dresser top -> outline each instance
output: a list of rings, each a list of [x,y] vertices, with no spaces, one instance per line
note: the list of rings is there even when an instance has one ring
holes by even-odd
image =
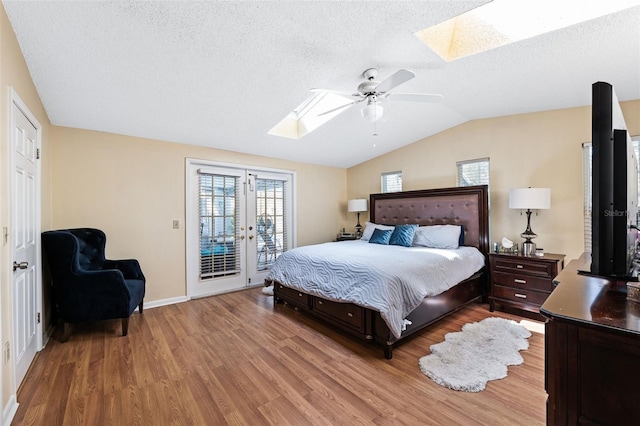
[[[554,281],[558,285],[547,299],[540,309],[540,313],[550,319],[560,319],[583,323],[595,327],[613,329],[626,333],[640,334],[640,303],[632,301],[626,299],[626,283],[620,283],[610,279],[584,274],[577,272],[589,269],[589,258],[584,256],[579,259],[572,260]]]

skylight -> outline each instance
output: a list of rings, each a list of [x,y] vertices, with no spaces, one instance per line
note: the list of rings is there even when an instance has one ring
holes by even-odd
[[[559,29],[625,9],[640,4],[640,0],[609,0],[593,1],[571,0],[495,0],[470,11],[414,34],[448,62]]]
[[[352,102],[353,100],[331,92],[323,91],[317,91],[291,112],[282,120],[271,129],[267,134],[295,139],[300,139],[331,119],[340,114],[344,109],[337,110],[324,114],[323,113],[330,111]]]

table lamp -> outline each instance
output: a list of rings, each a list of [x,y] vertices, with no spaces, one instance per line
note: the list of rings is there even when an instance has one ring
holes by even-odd
[[[359,239],[362,235],[362,227],[359,220],[360,212],[367,212],[367,199],[353,199],[348,201],[348,212],[356,212],[357,215],[356,235]]]
[[[517,189],[511,189],[509,195],[509,208],[515,209],[526,210],[527,220],[527,226],[525,231],[519,235],[526,240],[522,245],[522,253],[526,256],[530,256],[535,254],[536,246],[531,240],[538,236],[531,230],[530,221],[532,210],[549,209],[551,198],[550,188],[519,188]]]

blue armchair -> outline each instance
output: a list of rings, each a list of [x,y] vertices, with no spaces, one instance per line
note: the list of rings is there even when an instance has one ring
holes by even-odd
[[[145,278],[136,259],[121,260],[109,260],[105,258],[106,235],[101,230],[89,228],[78,228],[43,232],[42,237],[44,259],[49,271],[52,283],[55,312],[64,323],[63,343],[68,340],[71,330],[69,324],[112,319],[122,319],[122,335],[127,336],[129,318],[137,306],[142,314],[145,291]]]

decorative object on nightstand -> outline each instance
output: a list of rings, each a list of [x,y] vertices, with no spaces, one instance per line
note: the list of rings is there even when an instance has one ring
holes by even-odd
[[[530,241],[538,236],[531,230],[530,221],[532,210],[546,209],[550,208],[551,197],[550,188],[519,188],[510,190],[509,201],[509,208],[515,209],[526,210],[527,220],[527,225],[526,229],[520,236],[526,240],[522,245],[522,253],[526,256],[531,256],[535,254],[536,248],[536,244]]]
[[[553,280],[564,267],[564,254],[545,253],[541,256],[525,256],[521,254],[491,253],[489,257],[490,271],[490,311],[494,310],[496,305],[507,306],[521,310],[538,313],[540,308],[554,288]]]
[[[344,228],[337,234],[336,241],[342,241],[357,240],[356,235],[357,234],[353,233],[346,232],[345,228]]]
[[[353,199],[348,201],[348,212],[356,212],[357,214],[356,236],[359,239],[362,235],[362,227],[359,220],[360,214],[361,212],[365,212],[368,210],[367,205],[367,199]]]

